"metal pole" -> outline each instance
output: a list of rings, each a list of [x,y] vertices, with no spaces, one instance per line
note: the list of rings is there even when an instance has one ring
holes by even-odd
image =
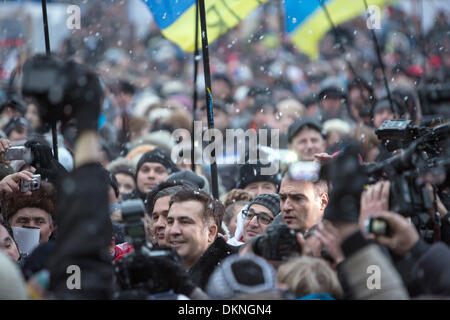
[[[381,51],[374,31],[372,27],[371,29],[371,33],[376,51],[378,60],[382,71],[385,88],[386,88],[391,109],[392,113],[395,114],[395,111],[392,99],[391,94],[386,76],[384,64],[382,60]],[[368,8],[367,1],[363,0],[365,5],[366,11],[367,16],[370,17],[369,13],[368,12]]]
[[[195,28],[195,40],[194,63],[194,73],[193,96],[193,120],[192,125],[191,146],[191,168],[194,173],[196,169],[195,162],[195,134],[194,136],[195,128],[196,113],[198,96],[197,93],[197,88],[196,83],[197,85],[198,65],[198,61],[200,57],[199,55],[198,40],[199,9],[199,5],[198,0],[196,2]]]
[[[49,36],[49,32],[47,14],[47,7],[46,0],[41,0],[43,17],[44,35],[45,39],[46,55],[49,56],[51,55],[50,41]],[[57,125],[56,121],[52,121],[51,126],[52,130],[53,150],[54,157],[57,161],[58,159],[58,153],[57,132]]]
[[[202,44],[203,62],[205,83],[206,97],[205,96],[207,109],[208,127],[210,129],[214,129],[213,105],[211,85],[211,79],[209,63],[208,45],[207,32],[206,20],[205,7],[205,0],[199,0],[201,30]],[[210,165],[211,167],[211,171],[212,193],[215,198],[219,200],[218,189],[218,180],[217,165],[215,156],[215,149],[213,157]],[[215,137],[212,137],[210,143],[212,143],[215,141]]]

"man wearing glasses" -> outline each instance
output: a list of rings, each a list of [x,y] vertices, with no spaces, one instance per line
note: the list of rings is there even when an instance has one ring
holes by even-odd
[[[243,210],[244,224],[243,241],[247,243],[256,236],[265,233],[267,228],[271,225],[274,219],[280,212],[280,200],[279,195],[275,194],[260,194],[248,205],[247,209]]]

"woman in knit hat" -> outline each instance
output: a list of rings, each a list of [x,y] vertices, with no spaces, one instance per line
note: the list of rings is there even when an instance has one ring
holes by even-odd
[[[276,194],[260,194],[251,201],[247,208],[248,209],[243,210],[244,221],[243,240],[246,243],[258,235],[265,233],[267,228],[271,225],[274,219],[280,212],[280,197]]]

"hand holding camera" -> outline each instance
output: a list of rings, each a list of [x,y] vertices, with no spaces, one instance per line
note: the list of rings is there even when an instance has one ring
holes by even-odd
[[[369,186],[367,190],[362,193],[361,198],[360,210],[359,225],[362,232],[367,235],[368,234],[366,225],[367,221],[370,217],[376,216],[380,212],[389,210],[389,201],[390,181],[380,181],[373,185]]]
[[[31,172],[27,171],[22,171],[17,173],[6,176],[4,179],[0,181],[0,195],[3,197],[12,197],[16,193],[20,191],[24,193],[24,195],[31,195],[32,190],[40,185],[40,178],[37,184],[37,178]]]
[[[11,143],[8,139],[0,138],[0,159],[2,162],[6,159],[4,159],[4,154],[7,150],[7,149],[11,147]]]
[[[419,240],[419,235],[416,229],[413,224],[409,223],[407,219],[400,215],[396,213],[388,211],[381,211],[376,217],[376,218],[386,222],[389,228],[390,232],[389,236],[381,235],[375,236],[375,241],[384,246],[388,248],[394,253],[400,256],[402,256],[408,252]]]

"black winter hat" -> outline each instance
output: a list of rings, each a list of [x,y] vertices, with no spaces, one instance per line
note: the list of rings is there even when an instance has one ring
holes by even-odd
[[[170,181],[175,183],[176,181],[180,181],[188,184],[199,189],[203,188],[205,184],[205,182],[200,176],[193,172],[188,170],[182,170],[184,171],[177,172],[173,174],[165,180]]]
[[[255,164],[251,164],[245,163],[240,167],[239,172],[239,178],[237,183],[236,188],[240,189],[244,189],[248,184],[255,182],[269,182],[274,184],[278,191],[282,179],[281,174],[267,175],[261,174],[261,169],[267,166],[259,163]]]
[[[336,86],[325,86],[319,93],[319,100],[322,100],[326,98],[345,98],[345,92],[340,88]]]
[[[4,133],[8,136],[14,130],[19,127],[25,127],[29,129],[30,128],[30,124],[29,121],[22,117],[13,117],[6,125],[4,129]]]
[[[324,138],[326,134],[327,133],[325,133],[321,124],[317,120],[310,118],[303,118],[295,120],[289,127],[288,130],[288,142],[290,143],[297,133],[306,126],[310,127],[317,130]]]
[[[277,216],[280,212],[280,198],[278,194],[261,194],[256,197],[248,204],[248,208],[249,208],[254,204],[259,204],[267,208],[271,211],[274,216]]]
[[[136,177],[142,165],[147,162],[159,163],[163,165],[167,170],[169,174],[179,171],[178,167],[175,164],[171,159],[169,155],[166,154],[166,153],[159,149],[155,149],[153,150],[148,152],[142,155],[137,165],[136,173]]]
[[[25,115],[27,108],[27,103],[15,93],[11,94],[9,94],[9,97],[2,103],[0,103],[0,112],[1,112],[7,107],[9,107],[14,109],[18,111],[21,115]]]

